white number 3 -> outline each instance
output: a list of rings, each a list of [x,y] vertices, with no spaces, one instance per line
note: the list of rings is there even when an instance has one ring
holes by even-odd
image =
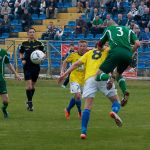
[[[118,36],[123,36],[123,32],[122,27],[116,27],[118,30],[119,34],[116,35]]]

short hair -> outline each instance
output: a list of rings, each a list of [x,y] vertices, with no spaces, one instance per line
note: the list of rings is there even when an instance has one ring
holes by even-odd
[[[31,27],[29,28],[28,28],[27,32],[29,32],[29,30],[34,30],[36,32],[35,28]]]
[[[70,43],[69,46],[74,46],[74,44],[72,43]]]
[[[80,40],[79,43],[87,43],[87,41],[85,40]]]

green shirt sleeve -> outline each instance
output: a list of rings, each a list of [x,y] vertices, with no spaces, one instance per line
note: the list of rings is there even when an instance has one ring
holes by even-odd
[[[4,62],[5,64],[9,64],[10,63],[9,58],[7,53],[5,56]]]
[[[137,39],[138,41],[138,39],[135,33],[131,30],[130,31],[130,42],[133,46],[135,42]]]
[[[103,46],[106,42],[107,42],[109,38],[108,35],[110,31],[107,29],[106,29],[103,34],[101,38],[100,39],[100,40]]]

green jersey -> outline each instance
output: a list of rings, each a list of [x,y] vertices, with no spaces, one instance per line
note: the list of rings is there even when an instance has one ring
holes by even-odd
[[[4,66],[5,64],[9,64],[10,63],[9,60],[7,51],[3,49],[0,49],[0,80],[3,80],[4,72]]]
[[[103,35],[100,40],[103,46],[103,43],[104,45],[106,41],[108,41],[111,49],[115,48],[116,47],[121,47],[126,48],[130,50],[132,49],[131,46],[134,45],[134,44],[137,39],[137,38],[134,32],[130,29],[124,26],[109,26],[105,31]]]

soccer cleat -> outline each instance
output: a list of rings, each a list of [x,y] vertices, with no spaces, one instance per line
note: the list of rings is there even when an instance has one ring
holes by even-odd
[[[121,106],[123,107],[127,104],[129,97],[129,92],[126,91],[123,98],[121,102]]]
[[[33,107],[27,107],[28,112],[29,111],[33,111]]]
[[[2,113],[3,111],[4,118],[8,118],[8,113],[5,108],[2,108]]]
[[[80,112],[78,112],[78,117],[81,121],[82,117],[82,113]]]
[[[28,112],[29,111],[33,111],[33,106],[32,101],[28,101],[29,102],[26,102]]]
[[[117,115],[118,114],[114,112],[110,112],[110,117],[114,119],[118,127],[121,127],[122,126],[122,122],[121,118]]]
[[[80,134],[80,138],[82,139],[86,139],[86,134],[82,134],[84,133]]]
[[[68,112],[66,108],[64,110],[66,119],[69,120],[70,118],[70,112]]]
[[[60,86],[63,88],[66,88],[66,86],[64,85]]]

